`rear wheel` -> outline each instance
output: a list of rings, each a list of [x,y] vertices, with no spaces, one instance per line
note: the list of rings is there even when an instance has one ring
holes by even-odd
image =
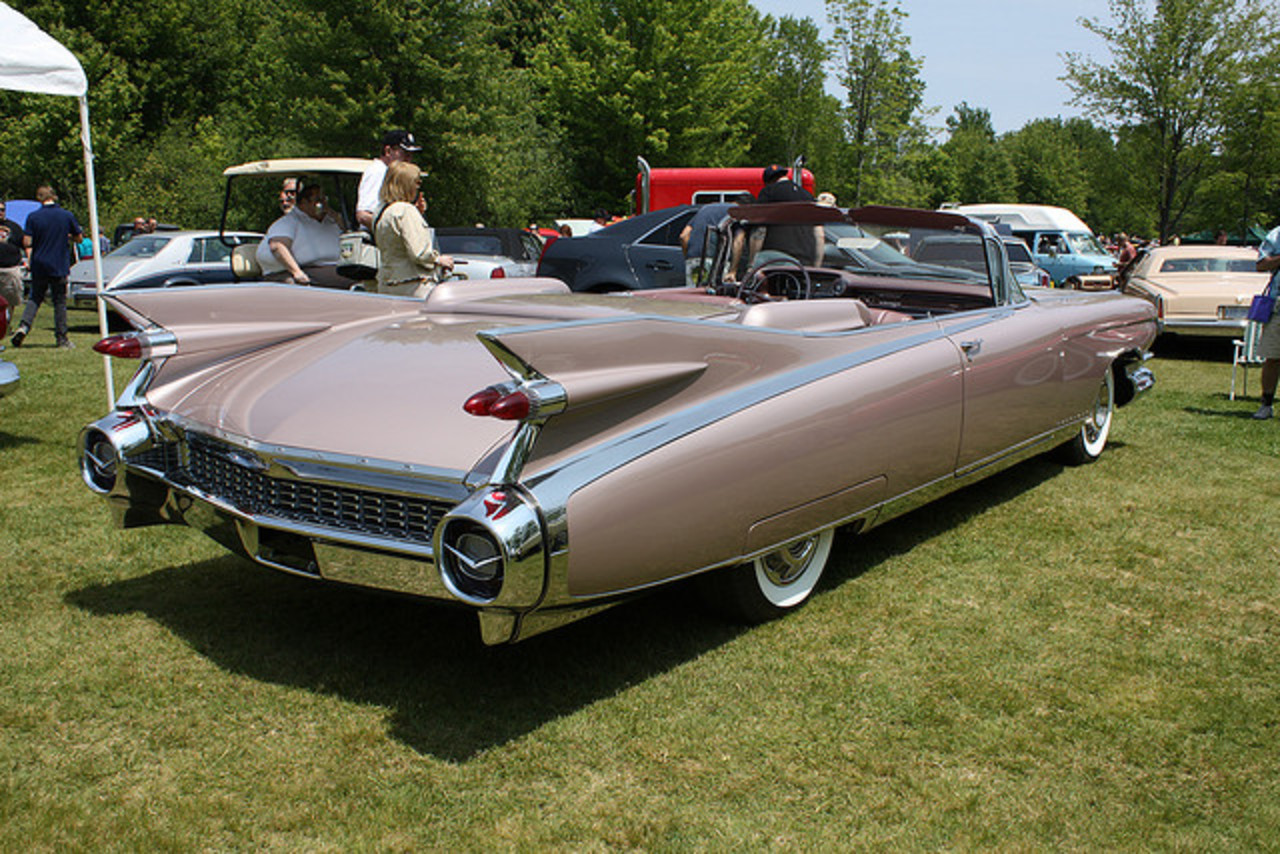
[[[713,573],[705,577],[703,593],[711,604],[734,618],[753,624],[765,622],[799,608],[809,599],[819,583],[828,561],[834,538],[834,529],[827,529],[812,535],[794,540],[749,562]]]
[[[1094,403],[1074,439],[1060,447],[1060,453],[1064,462],[1074,465],[1091,463],[1100,457],[1106,446],[1111,428],[1115,409],[1115,382],[1113,372],[1109,367],[1099,387]]]

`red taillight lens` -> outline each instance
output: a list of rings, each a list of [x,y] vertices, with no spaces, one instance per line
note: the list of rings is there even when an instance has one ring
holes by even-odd
[[[134,334],[125,334],[107,337],[94,344],[93,349],[97,352],[112,357],[126,359],[137,359],[142,357],[143,350],[142,341]]]
[[[505,420],[521,420],[528,417],[532,409],[532,402],[529,395],[521,389],[504,396],[494,403],[490,409],[489,414],[493,417]]]
[[[506,276],[505,270],[501,267],[495,267],[491,273],[489,278],[505,278]]]
[[[490,416],[493,405],[503,396],[503,392],[496,387],[490,386],[474,394],[464,403],[463,408],[467,413],[477,416]]]

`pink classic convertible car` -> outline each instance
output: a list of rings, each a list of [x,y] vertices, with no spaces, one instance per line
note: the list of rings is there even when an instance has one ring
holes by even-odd
[[[1157,329],[1152,304],[1118,294],[1018,288],[996,232],[961,215],[888,208],[851,210],[794,204],[733,208],[712,243],[712,288],[579,296],[555,279],[443,283],[424,300],[260,284],[109,296],[138,331],[100,341],[98,350],[141,362],[113,412],[83,430],[81,468],[86,485],[106,499],[120,525],[186,524],[261,564],[299,575],[404,592],[474,608],[486,643],[517,641],[671,580],[700,574],[714,599],[750,621],[768,619],[804,604],[820,579],[838,525],[864,530],[1031,455],[1056,449],[1074,462],[1091,462],[1105,447],[1115,410],[1153,382],[1143,362]],[[986,263],[952,267],[912,260],[913,249],[940,237],[974,242]]]

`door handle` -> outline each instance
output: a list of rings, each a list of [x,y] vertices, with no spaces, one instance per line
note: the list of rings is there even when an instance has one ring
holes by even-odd
[[[646,265],[649,269],[663,271],[668,271],[672,269],[672,265],[669,261],[661,260],[648,262]]]
[[[972,362],[974,357],[981,352],[982,344],[982,339],[974,339],[960,342],[960,346],[968,361]]]

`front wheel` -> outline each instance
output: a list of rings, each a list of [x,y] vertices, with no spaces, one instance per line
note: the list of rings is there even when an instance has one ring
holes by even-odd
[[[819,583],[829,558],[834,538],[834,529],[826,529],[815,534],[792,541],[749,562],[709,574],[704,580],[703,594],[712,605],[734,618],[753,624],[769,621],[797,609],[809,599]]]
[[[1091,409],[1082,423],[1078,434],[1069,442],[1060,447],[1062,461],[1072,465],[1090,464],[1100,457],[1106,446],[1114,417],[1115,401],[1114,372],[1108,367]]]

